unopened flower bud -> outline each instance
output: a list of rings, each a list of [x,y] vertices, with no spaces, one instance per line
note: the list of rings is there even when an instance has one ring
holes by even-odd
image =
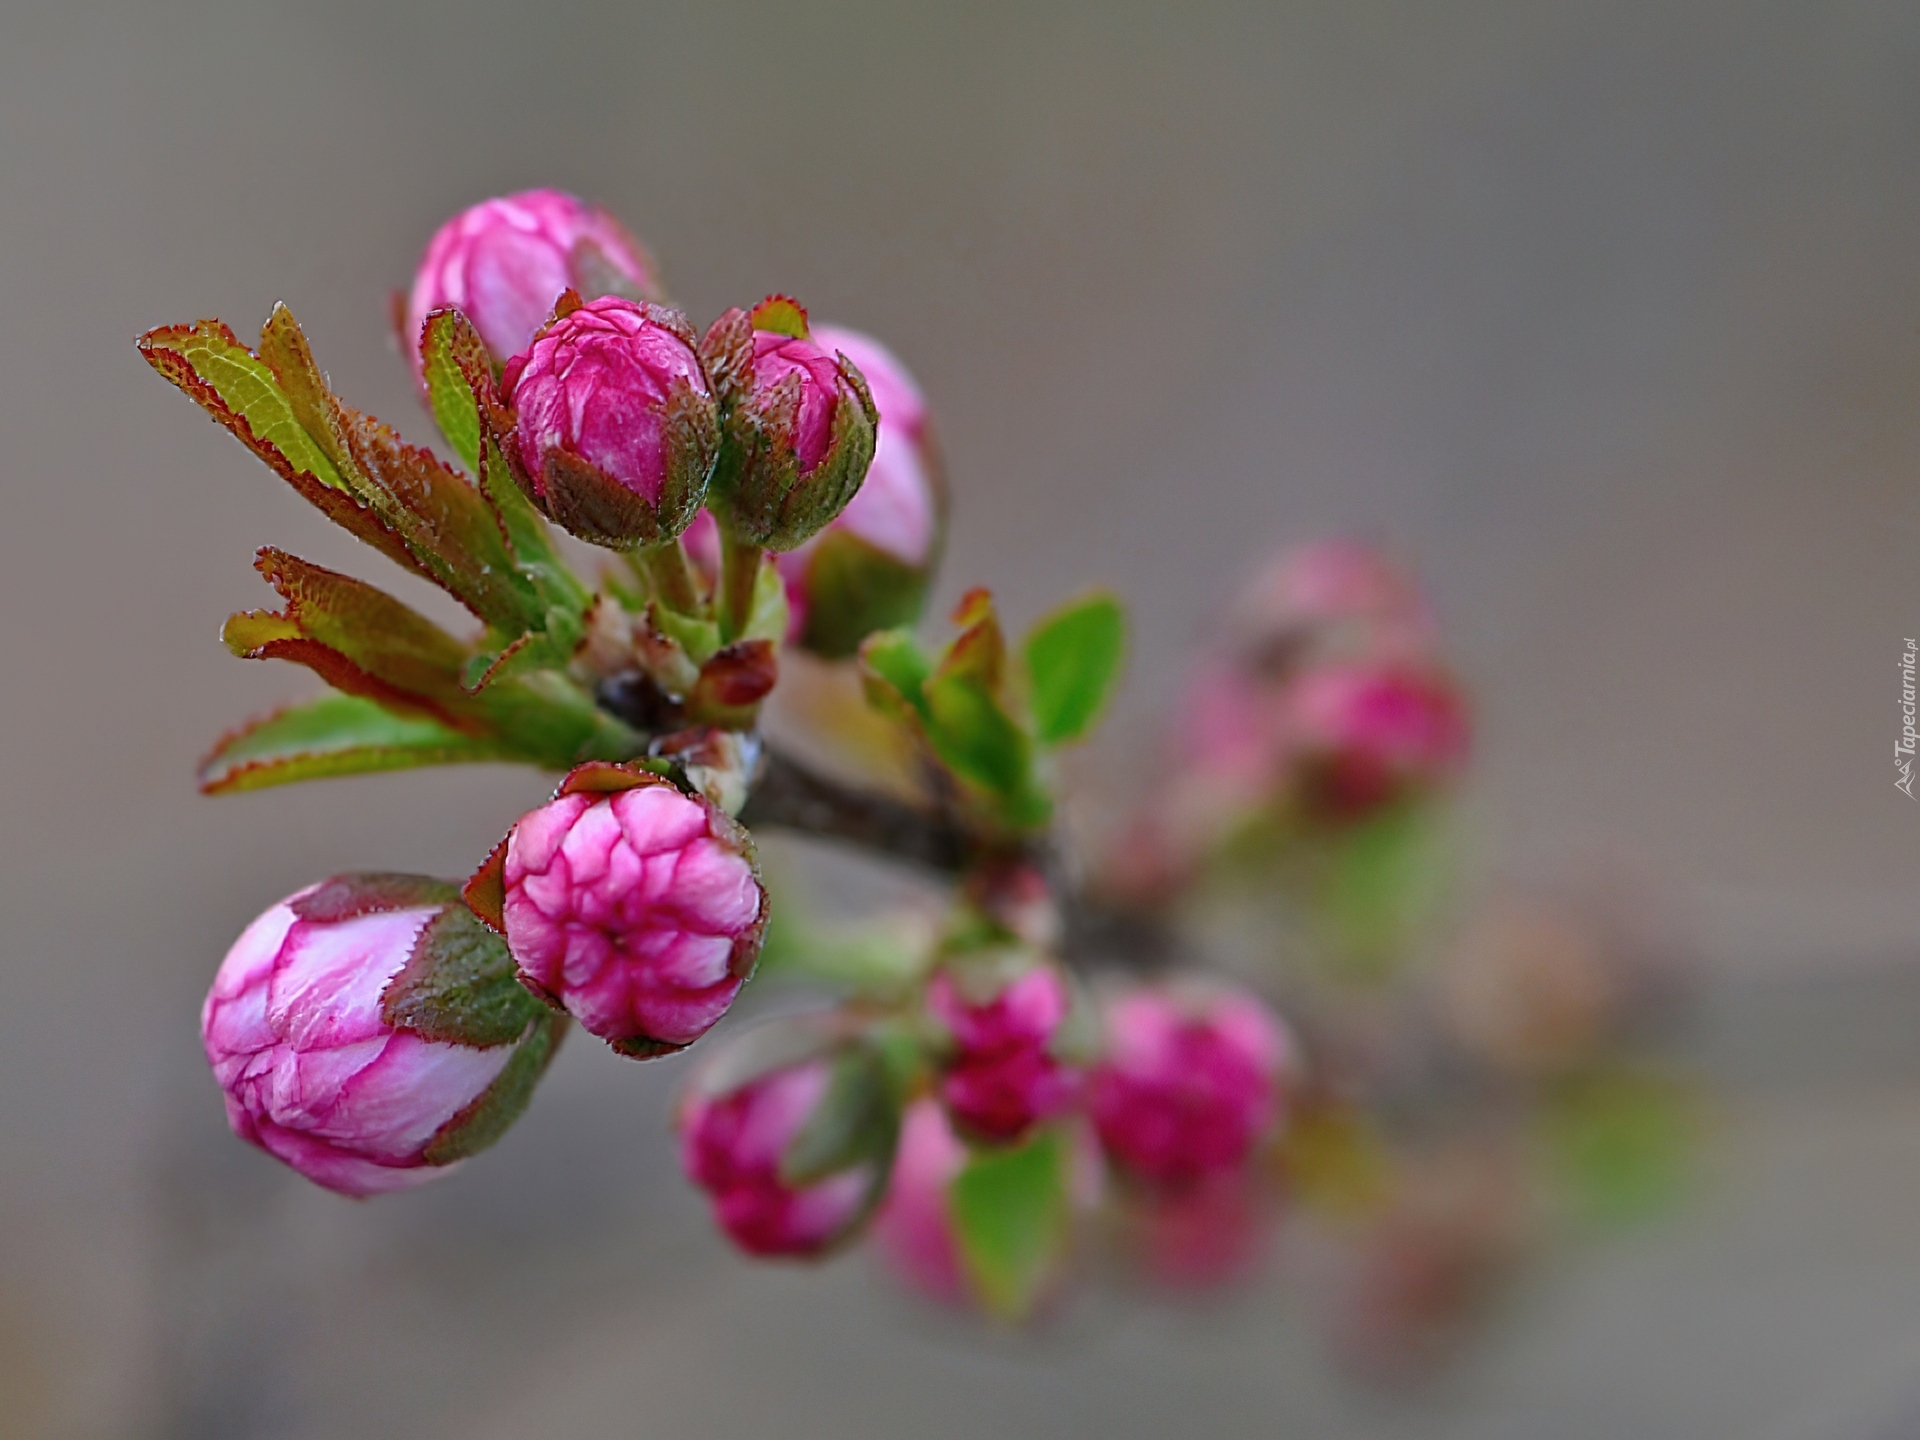
[[[499,363],[527,349],[559,297],[570,288],[591,300],[610,293],[650,302],[660,297],[652,262],[640,245],[608,212],[555,190],[531,190],[480,202],[449,219],[430,239],[408,298],[404,346],[418,381],[421,372],[420,339],[426,317],[434,310],[453,307],[465,314]]]
[[[918,619],[943,541],[945,495],[927,408],[916,383],[897,359],[875,340],[858,332],[821,325],[812,334],[820,349],[845,355],[864,377],[878,413],[873,456],[864,481],[843,512],[812,540],[776,558],[788,592],[793,640],[828,659],[851,655],[865,636],[877,630],[911,624]]]
[[[582,539],[619,549],[654,546],[672,540],[686,528],[705,498],[719,443],[717,408],[693,345],[693,334],[677,311],[608,296],[562,313],[502,373],[503,392],[516,414],[514,444],[537,499],[554,521]]]
[[[302,890],[264,913],[245,930],[224,959],[202,1009],[202,1038],[234,1131],[324,1187],[357,1197],[410,1187],[435,1176],[493,1139],[518,1112],[557,1038],[537,1004],[524,1026],[508,1008],[509,1028],[485,1046],[427,1038],[416,1014],[392,1018],[393,988],[429,926],[447,915],[479,929],[447,885],[414,877],[345,876]]]
[[[738,1040],[700,1075],[682,1102],[679,1120],[683,1169],[710,1196],[716,1221],[736,1244],[756,1255],[816,1256],[850,1237],[864,1224],[886,1186],[899,1120],[880,1053],[858,1037],[833,1038],[812,1025],[776,1022]]]
[[[1121,995],[1107,1010],[1107,1052],[1092,1074],[1089,1091],[1091,1113],[1106,1152],[1116,1167],[1137,1181],[1164,1188],[1182,1188],[1244,1165],[1279,1117],[1282,1075],[1290,1060],[1290,1042],[1276,1017],[1258,1000],[1242,991],[1190,996],[1161,988],[1142,988]]]
[[[944,967],[929,985],[927,1008],[952,1036],[955,1052],[940,1081],[940,1095],[957,1122],[969,1132],[992,1142],[1014,1141],[1038,1121],[1063,1111],[1078,1093],[1081,1073],[1054,1053],[1054,1045],[1072,1004],[1065,981],[1053,967],[1041,963],[997,987],[968,985],[974,977]]]
[[[1387,662],[1320,666],[1301,675],[1288,696],[1289,733],[1306,806],[1315,812],[1341,818],[1363,815],[1451,779],[1465,762],[1470,741],[1466,707],[1457,687],[1444,673],[1429,665]]]
[[[706,1032],[730,1006],[757,959],[767,906],[746,832],[704,797],[688,797],[657,776],[617,771],[625,788],[603,793],[582,787],[582,775],[616,771],[611,766],[582,766],[564,783],[559,797],[517,821],[505,846],[501,919],[522,983],[563,1009],[623,1053],[643,1057],[684,1047]]]
[[[741,542],[777,551],[790,551],[815,535],[844,510],[861,485],[874,452],[877,411],[859,369],[847,357],[831,355],[810,337],[804,310],[784,297],[771,297],[749,313],[733,309],[716,321],[702,342],[702,352],[725,409],[722,453],[714,484],[721,526]]]

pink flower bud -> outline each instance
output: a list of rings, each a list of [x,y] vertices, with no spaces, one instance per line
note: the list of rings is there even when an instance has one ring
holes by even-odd
[[[1113,1164],[1139,1181],[1166,1188],[1187,1188],[1208,1176],[1242,1167],[1279,1116],[1281,1079],[1291,1048],[1281,1024],[1261,1002],[1245,992],[1231,991],[1202,999],[1155,988],[1130,991],[1108,1007],[1107,1052],[1090,1080],[1090,1109],[1102,1142]]]
[[[878,1055],[856,1040],[783,1063],[747,1067],[744,1074],[728,1075],[741,1044],[714,1064],[685,1098],[680,1113],[682,1166],[692,1180],[709,1193],[717,1222],[742,1249],[757,1255],[817,1256],[853,1234],[870,1214],[886,1181],[898,1124]],[[748,1044],[779,1023],[748,1036]]]
[[[408,299],[405,344],[417,380],[422,367],[418,344],[427,315],[439,308],[462,310],[499,362],[526,350],[562,292],[572,288],[591,300],[612,292],[634,299],[656,300],[658,287],[650,258],[628,232],[606,212],[556,190],[532,190],[481,202],[451,218],[430,239]]]
[[[747,403],[764,403],[784,381],[791,381],[796,397],[790,432],[791,442],[802,477],[814,470],[825,456],[831,442],[833,421],[840,403],[852,403],[851,391],[831,356],[810,340],[756,329],[752,337],[753,348],[751,396]]]
[[[668,782],[645,782],[613,794],[566,793],[522,818],[509,834],[504,863],[503,926],[523,984],[557,1004],[623,1053],[644,1056],[682,1047],[706,1032],[730,1006],[758,956],[766,902],[745,832],[708,801],[684,796]]]
[[[829,354],[809,336],[804,310],[791,300],[774,295],[749,312],[732,309],[715,322],[702,342],[702,354],[724,403],[726,417],[722,455],[714,484],[722,528],[745,543],[777,551],[790,551],[818,533],[844,510],[859,488],[874,453],[877,412],[864,380],[851,361]]]
[[[957,1304],[968,1299],[968,1287],[949,1209],[948,1191],[966,1162],[967,1149],[953,1131],[939,1103],[924,1098],[909,1106],[904,1116],[890,1183],[875,1225],[876,1234],[893,1266],[915,1287],[937,1299]]]
[[[231,1129],[323,1186],[356,1197],[414,1186],[452,1167],[435,1158],[492,1088],[519,1048],[511,1043],[482,1048],[430,1040],[389,1024],[382,1014],[382,991],[408,961],[422,928],[444,907],[438,902],[330,918],[304,904],[327,886],[313,886],[272,907],[249,926],[227,953],[201,1011],[205,1052],[224,1093]]]
[[[823,325],[812,333],[821,351],[843,353],[866,377],[878,413],[873,457],[863,482],[844,510],[813,538],[773,557],[785,585],[790,616],[787,641],[830,659],[846,658],[873,631],[912,623],[919,617],[943,541],[945,495],[929,415],[916,383],[896,358],[870,336]],[[703,513],[692,522],[683,538],[689,553],[712,581],[718,580],[721,536],[711,514]]]
[[[659,544],[681,533],[703,501],[718,444],[717,411],[689,331],[676,312],[607,296],[562,315],[504,368],[503,392],[516,413],[515,443],[536,495],[556,521],[582,538],[615,546]]]
[[[1306,544],[1284,552],[1258,575],[1237,603],[1234,618],[1247,638],[1269,637],[1347,621],[1362,621],[1427,638],[1432,623],[1425,598],[1412,578],[1379,551],[1350,539],[1329,539]]]
[[[969,997],[946,968],[935,976],[928,990],[928,1009],[951,1033],[957,1052],[940,1080],[940,1095],[958,1124],[983,1139],[999,1142],[1014,1141],[1038,1121],[1066,1109],[1078,1093],[1081,1075],[1053,1054],[1050,1047],[1071,1005],[1066,985],[1054,968],[1039,964],[984,998]]]
[[[1465,706],[1459,691],[1443,673],[1428,665],[1387,663],[1324,666],[1305,672],[1289,693],[1289,722],[1308,805],[1318,811],[1342,818],[1367,813],[1420,789],[1442,784],[1456,774],[1466,760],[1470,735]]]

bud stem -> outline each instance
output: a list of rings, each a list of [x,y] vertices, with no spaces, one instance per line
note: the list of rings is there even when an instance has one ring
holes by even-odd
[[[670,609],[682,614],[697,614],[700,607],[699,596],[687,558],[679,539],[675,538],[664,545],[640,552],[636,557],[642,570],[651,583],[658,598]]]
[[[722,548],[722,603],[720,621],[722,641],[731,642],[745,630],[751,618],[756,587],[764,553],[759,545],[737,539],[723,531]]]

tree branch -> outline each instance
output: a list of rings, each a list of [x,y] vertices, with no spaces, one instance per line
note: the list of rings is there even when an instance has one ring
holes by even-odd
[[[959,874],[972,858],[991,848],[986,838],[968,830],[953,816],[909,804],[889,796],[851,789],[812,771],[789,756],[771,749],[739,819],[750,828],[776,826],[856,845],[894,859],[949,874]]]

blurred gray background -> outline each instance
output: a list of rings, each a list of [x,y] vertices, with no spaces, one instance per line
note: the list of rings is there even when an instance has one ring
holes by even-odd
[[[1920,1434],[1920,808],[1892,788],[1899,649],[1919,628],[1920,10],[1910,4],[1374,3],[1252,6],[80,3],[0,16],[0,584],[7,740],[0,762],[0,1435],[80,1437],[1231,1435],[1873,1437]],[[822,1273],[749,1266],[723,1250],[672,1166],[664,1115],[678,1071],[571,1046],[520,1129],[456,1180],[370,1206],[311,1191],[227,1136],[195,1042],[198,1000],[228,940],[258,909],[316,876],[352,867],[463,873],[546,782],[493,769],[350,781],[212,802],[193,794],[192,762],[226,725],[309,689],[299,671],[234,662],[214,638],[227,611],[266,602],[248,559],[267,541],[420,594],[338,534],[146,369],[130,342],[146,326],[219,314],[245,333],[285,299],[347,397],[423,432],[383,309],[440,219],[485,195],[543,183],[600,199],[646,237],[696,320],[777,288],[890,341],[924,381],[941,419],[958,497],[943,596],[986,581],[1021,619],[1082,584],[1117,582],[1134,604],[1137,650],[1105,766],[1140,752],[1201,623],[1270,544],[1334,528],[1382,537],[1419,564],[1480,699],[1481,763],[1465,808],[1479,868],[1520,878],[1627,872],[1684,914],[1706,977],[1701,1060],[1721,1086],[1715,1143],[1693,1206],[1640,1239],[1564,1257],[1465,1365],[1421,1396],[1382,1399],[1332,1373],[1292,1276],[1209,1308],[1107,1296],[1031,1342],[976,1332],[895,1295],[859,1256]]]

